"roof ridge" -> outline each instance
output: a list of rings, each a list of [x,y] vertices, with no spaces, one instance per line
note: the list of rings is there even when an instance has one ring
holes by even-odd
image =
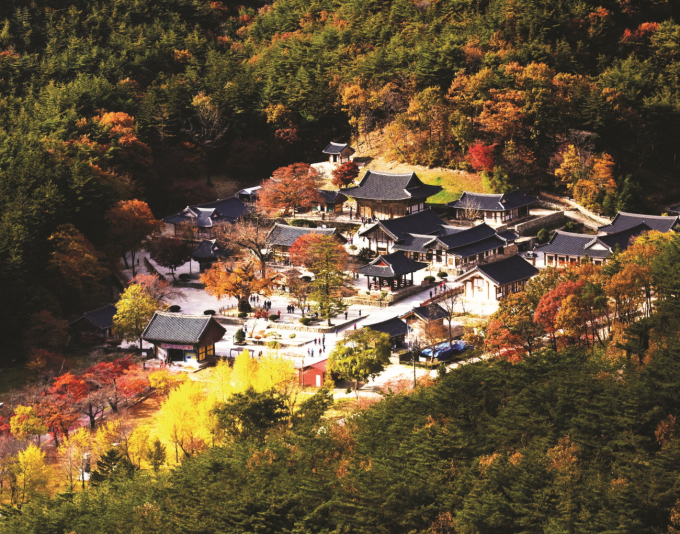
[[[83,312],[83,315],[85,315],[89,313],[93,313],[104,309],[110,306],[113,306],[117,308],[116,304],[114,303],[109,303],[105,305],[96,309]]]
[[[657,219],[676,218],[680,217],[680,216],[674,215],[676,216],[670,215],[656,215],[640,214],[629,212],[617,212],[617,216],[620,215],[626,215],[638,218],[645,218],[645,217]]]
[[[500,194],[484,193],[480,193],[464,191],[463,194],[475,195],[480,196],[493,197],[497,197],[501,198],[506,194],[504,193]]]
[[[559,234],[563,235],[581,237],[588,238],[596,237],[598,236],[593,236],[589,234],[582,234],[573,232],[569,232],[557,229],[556,228],[555,233],[555,234]]]
[[[415,171],[406,172],[400,173],[396,173],[385,171],[380,171],[369,169],[368,169],[365,175],[365,176],[369,174],[370,173],[375,174],[379,174],[395,176],[409,176],[415,174]]]

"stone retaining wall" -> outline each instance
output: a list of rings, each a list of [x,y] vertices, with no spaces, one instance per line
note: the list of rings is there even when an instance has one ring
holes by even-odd
[[[611,224],[611,219],[600,216],[592,212],[571,199],[544,192],[540,192],[539,195],[543,198],[550,202],[568,206],[572,209],[576,209],[584,215],[599,224],[603,226]]]
[[[544,216],[516,225],[515,228],[516,232],[521,236],[534,235],[539,230],[551,226],[559,225],[565,222],[566,218],[564,211],[557,211],[554,213]]]

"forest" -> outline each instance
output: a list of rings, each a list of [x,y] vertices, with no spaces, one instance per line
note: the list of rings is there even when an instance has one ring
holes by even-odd
[[[145,456],[153,468],[139,470],[126,440],[100,456],[87,489],[70,488],[49,498],[28,465],[20,474],[27,496],[19,507],[3,507],[0,533],[18,534],[104,533],[299,533],[448,533],[605,532],[674,533],[680,529],[678,390],[680,383],[680,347],[677,333],[680,326],[680,238],[659,234],[635,243],[636,253],[611,258],[608,268],[586,262],[564,270],[547,269],[516,296],[516,305],[500,309],[479,335],[482,342],[506,346],[487,360],[440,372],[437,378],[422,379],[416,386],[398,382],[386,388],[382,399],[361,398],[345,416],[332,415],[333,401],[326,388],[296,401],[294,389],[279,380],[287,373],[279,358],[258,362],[241,356],[233,368],[219,364],[214,380],[205,384],[189,380],[171,388],[160,412],[160,430],[174,437],[183,424],[183,439],[175,439],[175,457],[183,460],[171,470],[157,468],[170,451]],[[641,313],[627,314],[623,296],[598,301],[598,294],[624,284],[633,298],[644,300],[648,283],[655,295],[652,305]],[[536,334],[533,347],[512,350],[521,332]],[[615,334],[609,342],[598,342],[597,322],[604,328],[610,320]],[[503,314],[507,334],[501,337],[493,325]],[[641,266],[641,253],[655,258]],[[527,320],[523,299],[534,312]],[[561,327],[556,333],[550,317]]]
[[[669,0],[540,1],[530,0],[348,1],[209,2],[200,0],[6,0],[0,6],[0,97],[0,323],[10,359],[22,358],[21,338],[36,312],[47,310],[58,318],[69,318],[108,301],[100,282],[118,263],[115,223],[106,214],[121,201],[145,201],[157,219],[189,204],[217,198],[214,177],[230,184],[222,192],[258,183],[276,168],[298,161],[317,162],[329,140],[351,141],[360,148],[378,144],[386,157],[411,164],[434,165],[481,172],[488,191],[501,191],[517,186],[570,193],[594,209],[656,211],[677,194],[680,49],[680,6]],[[90,286],[59,292],[65,280],[74,286],[84,273],[56,259],[71,247],[88,259]]]

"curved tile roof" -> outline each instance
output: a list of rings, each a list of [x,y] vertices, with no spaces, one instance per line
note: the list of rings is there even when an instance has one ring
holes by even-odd
[[[475,272],[481,272],[496,284],[500,286],[528,279],[536,275],[540,271],[520,256],[516,255],[505,259],[487,264],[479,265],[466,273],[456,278],[456,282],[468,277]]]
[[[372,200],[390,200],[425,199],[438,193],[443,189],[441,186],[425,185],[414,172],[406,173],[397,173],[377,172],[368,170],[362,179],[359,185],[344,189],[344,193],[352,198]]]
[[[537,198],[523,194],[518,188],[514,190],[503,194],[484,194],[480,193],[464,192],[459,199],[448,204],[449,207],[456,208],[466,208],[471,207],[486,211],[502,211],[516,209],[520,207],[527,206],[537,201]]]
[[[650,229],[666,233],[674,229],[680,218],[679,216],[657,216],[622,212],[618,212],[616,216],[610,225],[599,227],[600,231],[605,232],[609,234],[627,230],[642,223],[646,224]]]
[[[280,246],[292,246],[295,241],[300,237],[311,233],[326,235],[336,235],[336,228],[311,228],[290,226],[276,223],[274,227],[270,232],[264,241],[269,245]]]
[[[412,260],[406,257],[403,252],[399,251],[389,254],[379,256],[366,265],[357,269],[358,273],[368,276],[387,277],[396,277],[415,272],[423,269],[427,267],[427,263]]]

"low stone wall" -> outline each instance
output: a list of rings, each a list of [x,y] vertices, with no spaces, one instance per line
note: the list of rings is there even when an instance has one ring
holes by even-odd
[[[348,297],[343,299],[344,304],[377,307],[382,308],[387,307],[409,296],[425,291],[429,287],[433,287],[429,284],[423,285],[414,285],[401,289],[396,292],[387,292],[387,294],[383,300],[372,299],[365,296],[358,295],[354,297]]]
[[[359,319],[355,317],[355,319],[335,324],[329,327],[320,325],[316,326],[306,326],[301,324],[287,323],[273,323],[271,326],[277,330],[281,330],[301,332],[322,333],[334,333],[336,329],[344,328],[344,326],[356,323]]]
[[[539,230],[546,227],[559,225],[565,222],[566,218],[564,211],[556,211],[556,212],[516,225],[515,230],[521,236],[533,235]]]
[[[146,256],[145,258],[144,256],[144,264],[148,272],[149,272],[158,276],[161,280],[166,280],[165,276],[160,273],[151,263]]]
[[[600,216],[592,212],[571,199],[544,192],[539,193],[542,198],[550,202],[568,206],[572,209],[576,209],[584,215],[603,226],[611,224],[611,219]]]

